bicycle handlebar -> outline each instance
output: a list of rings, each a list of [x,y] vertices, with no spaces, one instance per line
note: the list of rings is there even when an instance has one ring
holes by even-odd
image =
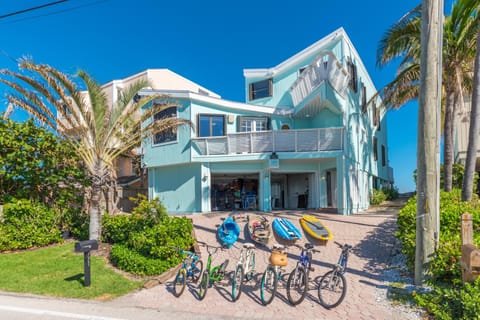
[[[342,244],[336,241],[333,242],[343,250],[347,250],[349,251],[353,248],[352,246],[345,243],[346,244]]]

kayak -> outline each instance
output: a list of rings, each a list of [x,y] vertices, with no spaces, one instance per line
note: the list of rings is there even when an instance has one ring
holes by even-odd
[[[273,234],[271,225],[266,217],[259,215],[249,215],[248,218],[248,225],[247,223],[249,233],[251,240],[263,245],[267,245],[272,237]]]
[[[300,230],[289,220],[285,218],[275,218],[272,224],[273,228],[273,229],[278,236],[283,239],[288,240],[297,240],[302,238]]]
[[[223,222],[223,223],[218,226],[217,233],[218,236],[220,241],[224,247],[229,248],[233,246],[233,245],[237,240],[240,234],[240,228],[233,218],[231,217],[227,217]]]
[[[317,218],[312,215],[304,215],[300,219],[300,223],[305,232],[314,238],[321,240],[330,240],[334,237],[331,232],[320,219]]]

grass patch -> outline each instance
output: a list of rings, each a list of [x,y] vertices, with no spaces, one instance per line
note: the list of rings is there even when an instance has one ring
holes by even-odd
[[[103,258],[91,255],[91,284],[88,288],[83,286],[84,263],[83,254],[74,253],[74,243],[68,243],[61,245],[29,251],[1,254],[0,261],[0,290],[25,293],[30,293],[62,297],[92,299],[109,300],[127,293],[141,286],[144,282],[131,280],[111,269]]]

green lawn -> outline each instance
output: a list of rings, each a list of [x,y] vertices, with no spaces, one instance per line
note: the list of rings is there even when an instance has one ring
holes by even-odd
[[[143,282],[130,280],[110,268],[102,257],[91,256],[91,283],[90,287],[84,287],[83,282],[84,263],[83,254],[74,252],[74,243],[67,243],[62,245],[35,250],[15,253],[0,254],[0,290],[27,293],[31,293],[63,297],[108,300],[127,293],[141,286]]]

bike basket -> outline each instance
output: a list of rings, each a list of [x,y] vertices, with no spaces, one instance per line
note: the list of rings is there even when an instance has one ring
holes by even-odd
[[[288,262],[287,253],[278,251],[272,251],[269,260],[271,265],[285,267],[283,266],[287,266]]]

